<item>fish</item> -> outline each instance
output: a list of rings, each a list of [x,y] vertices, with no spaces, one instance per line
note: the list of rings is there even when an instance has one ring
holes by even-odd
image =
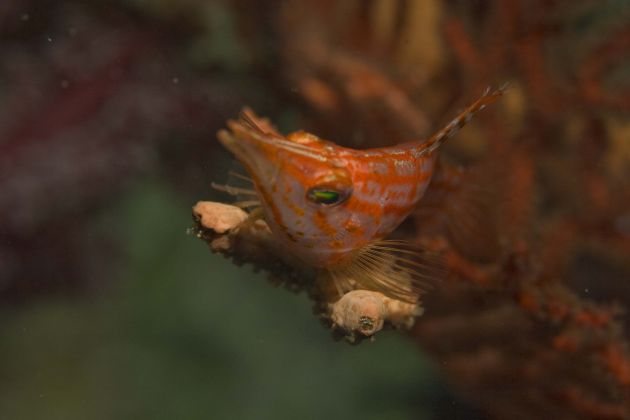
[[[258,117],[250,108],[243,108],[237,120],[228,120],[226,128],[217,133],[218,140],[244,167],[248,176],[240,176],[252,182],[252,189],[213,185],[224,192],[249,197],[243,203],[249,207],[258,206],[260,217],[264,218],[280,247],[303,264],[328,272],[340,294],[357,288],[381,292],[390,297],[408,302],[416,302],[442,273],[432,256],[412,242],[387,238],[414,210],[425,193],[434,173],[439,148],[469,122],[475,114],[501,97],[505,90],[504,86],[493,90],[488,89],[446,125],[425,140],[415,140],[392,146],[359,150],[341,146],[302,130],[284,136],[266,119]]]

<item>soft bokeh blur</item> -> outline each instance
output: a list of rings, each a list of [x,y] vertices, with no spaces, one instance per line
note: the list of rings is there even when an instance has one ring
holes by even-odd
[[[453,405],[428,362],[412,343],[393,332],[359,348],[332,340],[330,332],[317,321],[306,298],[269,286],[262,273],[239,267],[209,253],[206,246],[186,231],[192,225],[191,207],[198,199],[219,198],[210,189],[210,181],[224,181],[232,164],[228,154],[217,148],[214,132],[244,104],[265,102],[266,89],[250,77],[249,53],[237,42],[231,5],[217,2],[163,2],[3,1],[0,5],[0,131],[2,242],[0,246],[0,419],[216,419],[430,418],[435,407]],[[291,105],[285,108],[290,122]]]
[[[97,294],[43,296],[30,302],[2,309],[0,415],[7,419],[105,419],[308,418],[411,418],[413,414],[425,419],[444,396],[431,367],[410,343],[390,333],[370,345],[354,347],[332,341],[329,334],[312,315],[308,301],[280,289],[270,288],[261,275],[208,254],[203,244],[184,234],[189,223],[189,204],[157,178],[137,184],[89,217],[91,235],[111,234],[122,263],[106,271],[112,283]]]
[[[611,418],[620,418],[616,404],[629,394],[630,372],[622,359],[627,332],[615,322],[613,334],[572,330],[540,309],[538,286],[557,278],[580,299],[624,307],[630,303],[630,209],[629,39],[630,8],[627,1],[535,1],[379,0],[363,1],[137,0],[1,0],[0,9],[0,419],[294,419],[502,418],[514,396],[543,388],[549,401]],[[500,260],[501,267],[529,267],[541,274],[528,290],[504,280],[467,301],[447,295],[433,304],[436,319],[415,331],[415,341],[402,332],[388,331],[356,347],[335,340],[313,314],[308,298],[273,286],[248,266],[239,267],[210,253],[203,242],[189,234],[191,206],[198,200],[225,200],[209,183],[225,181],[234,162],[215,140],[215,133],[246,104],[272,119],[283,132],[304,128],[349,146],[385,145],[430,133],[487,86],[507,81],[512,88],[496,112],[467,127],[445,150],[446,161],[468,164],[500,145],[516,150],[501,153],[516,175],[503,228],[510,253]],[[560,359],[583,361],[571,338],[613,336],[620,346],[594,350],[611,372],[604,374],[589,367],[573,389],[573,380],[552,383],[537,376]],[[621,391],[612,397],[599,381],[593,394],[611,405],[579,405],[589,391],[590,374],[619,379]],[[538,399],[513,407],[515,418],[531,418],[541,412],[563,418]],[[522,331],[505,320],[515,319],[528,325],[523,341],[539,338],[553,355],[522,345],[509,331]],[[479,312],[508,297],[510,309],[476,317]],[[522,357],[511,371],[499,353]],[[625,317],[611,309],[611,319]],[[464,264],[471,277],[478,272]]]

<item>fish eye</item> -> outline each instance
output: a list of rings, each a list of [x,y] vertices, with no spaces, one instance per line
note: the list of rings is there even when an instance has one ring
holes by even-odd
[[[328,187],[322,186],[324,187],[315,187],[310,189],[307,193],[307,198],[312,202],[320,205],[331,206],[340,204],[346,200],[350,197],[350,191],[341,191]]]

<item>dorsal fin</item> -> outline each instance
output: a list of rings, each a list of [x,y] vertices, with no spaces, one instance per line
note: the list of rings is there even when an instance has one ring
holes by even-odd
[[[441,162],[432,179],[431,185],[415,213],[418,229],[427,232],[445,234],[452,246],[462,255],[477,262],[489,263],[496,260],[501,254],[500,238],[498,230],[498,223],[501,205],[507,198],[504,193],[504,183],[509,174],[505,161],[493,157],[471,167],[463,168],[445,164]]]
[[[266,118],[262,118],[256,115],[252,109],[248,107],[244,107],[239,114],[239,123],[248,129],[253,131],[261,135],[268,136],[282,137],[277,130]]]
[[[249,107],[245,107],[239,114],[239,119],[241,123],[250,129],[256,131],[260,134],[267,134],[261,127],[257,122],[258,117],[254,113]]]
[[[432,152],[448,139],[454,136],[461,128],[467,124],[478,111],[482,110],[488,105],[494,103],[497,99],[503,95],[507,88],[507,84],[505,84],[494,90],[487,88],[481,97],[467,107],[445,126],[434,134],[425,142],[421,146],[421,154],[427,154]]]

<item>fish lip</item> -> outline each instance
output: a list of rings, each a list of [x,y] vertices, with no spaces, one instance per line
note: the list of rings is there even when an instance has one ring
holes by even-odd
[[[232,153],[234,157],[244,165],[259,191],[273,189],[283,165],[290,165],[293,159],[299,157],[321,162],[331,163],[330,156],[317,150],[313,150],[301,144],[292,142],[279,134],[261,132],[253,129],[240,121],[229,120],[226,129],[220,130],[217,134],[217,138],[226,149]]]
[[[269,147],[270,143],[266,139],[255,133],[246,127],[239,121],[228,121],[228,129],[223,129],[218,132],[217,136],[222,145],[235,155],[235,157],[243,162],[247,162],[256,156],[265,156],[265,147]]]
[[[228,151],[233,154],[235,158],[243,164],[250,176],[254,179],[254,183],[258,188],[262,188],[267,184],[274,167],[273,163],[266,154],[264,149],[266,143],[254,135],[250,134],[247,130],[235,130],[232,125],[230,130],[222,129],[217,134],[217,138]]]
[[[227,150],[234,155],[234,157],[247,167],[249,172],[259,172],[260,160],[264,161],[268,160],[264,156],[262,150],[259,150],[260,146],[256,144],[257,140],[252,138],[248,138],[226,130],[221,130],[217,135],[218,139]]]
[[[239,146],[239,142],[236,138],[236,136],[227,130],[223,129],[217,133],[217,137],[220,142],[224,147],[238,158],[241,158],[241,155],[245,153],[242,146]]]

